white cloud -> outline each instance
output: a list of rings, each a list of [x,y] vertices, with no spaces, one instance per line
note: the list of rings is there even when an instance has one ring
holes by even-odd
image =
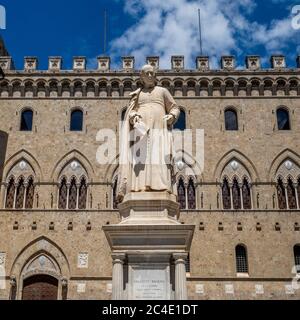
[[[213,67],[217,67],[221,55],[233,53],[248,55],[247,51],[258,45],[264,46],[267,51],[283,50],[293,38],[295,32],[291,27],[290,18],[270,22],[267,26],[250,20],[250,16],[256,6],[255,0],[240,0],[236,1],[218,0],[126,0],[124,4],[124,11],[137,19],[137,23],[128,28],[121,37],[114,39],[111,43],[111,55],[119,60],[119,56],[130,55],[135,56],[137,68],[144,64],[146,56],[153,55],[159,55],[161,68],[170,68],[170,56],[175,55],[185,55],[186,68],[194,68],[194,57],[199,54],[198,8],[201,7],[203,33],[203,42],[204,54],[210,55]]]

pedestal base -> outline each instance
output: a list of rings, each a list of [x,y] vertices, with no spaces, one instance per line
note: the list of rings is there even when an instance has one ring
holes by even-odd
[[[176,201],[176,196],[167,192],[136,192],[134,193],[130,193],[125,196],[124,200],[118,207],[122,220],[120,224],[125,224],[129,225],[142,224],[142,225],[149,224],[153,225],[157,224],[161,225],[170,224],[179,224],[178,220],[179,218],[179,205]]]
[[[154,300],[187,299],[185,262],[190,248],[195,226],[191,225],[183,225],[178,222],[179,214],[179,207],[175,196],[166,192],[156,193],[133,193],[126,196],[123,203],[118,206],[123,221],[117,225],[108,225],[103,227],[106,236],[112,251],[113,263],[113,299]]]

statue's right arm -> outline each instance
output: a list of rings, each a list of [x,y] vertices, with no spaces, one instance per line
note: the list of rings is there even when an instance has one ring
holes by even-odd
[[[137,95],[133,95],[130,102],[130,106],[131,110],[129,114],[129,121],[131,125],[135,125],[134,124],[141,116],[138,114],[137,109],[137,101],[138,97]]]

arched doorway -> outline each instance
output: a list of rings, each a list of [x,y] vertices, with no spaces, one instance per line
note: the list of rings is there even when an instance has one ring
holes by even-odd
[[[23,287],[22,300],[58,300],[58,280],[52,276],[46,275],[36,275],[28,278],[23,281]]]

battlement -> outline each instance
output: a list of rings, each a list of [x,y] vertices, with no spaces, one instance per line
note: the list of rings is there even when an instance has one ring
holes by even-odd
[[[208,56],[200,56],[196,57],[195,65],[195,69],[185,69],[185,60],[184,56],[171,56],[171,62],[170,69],[160,69],[160,60],[158,56],[152,56],[146,57],[146,63],[151,65],[157,69],[165,72],[170,71],[181,72],[185,71],[214,72],[220,71],[229,72],[233,72],[234,70],[243,71],[260,71],[267,70],[262,68],[261,57],[256,55],[252,55],[245,58],[245,69],[236,69],[236,58],[233,56],[222,56],[220,60],[220,69],[214,70],[210,68],[210,60]],[[111,58],[107,56],[99,56],[97,59],[97,69],[93,70],[87,70],[87,58],[83,56],[77,56],[73,58],[73,65],[72,70],[64,70],[62,57],[57,56],[48,58],[48,72],[53,72],[57,73],[66,71],[83,72],[93,71],[106,73],[113,72],[134,72],[138,70],[135,67],[135,58],[131,56],[126,56],[121,58],[121,69],[111,69]],[[281,55],[273,55],[270,59],[270,68],[278,71],[288,69],[285,56]],[[38,72],[38,57],[24,57],[24,69],[18,71],[31,72]],[[9,56],[0,56],[0,67],[5,71],[13,70],[12,58]],[[296,68],[300,69],[300,56],[298,56],[296,60]],[[295,67],[290,68],[295,70]]]
[[[217,97],[221,96],[232,97],[277,96],[300,96],[300,55],[297,59],[297,68],[287,68],[285,57],[279,55],[270,57],[271,69],[262,69],[260,56],[246,56],[246,69],[236,68],[236,60],[234,56],[221,56],[221,69],[215,70],[211,69],[209,57],[205,56],[197,56],[195,69],[185,69],[183,56],[171,56],[171,69],[166,70],[159,67],[159,56],[146,57],[146,63],[153,65],[157,70],[157,84],[166,88],[175,96],[190,97]],[[130,56],[123,57],[121,69],[112,70],[110,57],[99,56],[97,70],[87,70],[87,57],[73,57],[73,70],[62,70],[62,57],[49,57],[48,70],[38,70],[38,59],[34,57],[25,57],[24,70],[12,70],[12,57],[0,57],[0,65],[5,73],[5,78],[0,83],[0,98],[11,98],[42,98],[73,97],[77,98],[118,97],[127,97],[130,92],[141,86],[140,77],[140,70],[135,69],[135,58]]]

